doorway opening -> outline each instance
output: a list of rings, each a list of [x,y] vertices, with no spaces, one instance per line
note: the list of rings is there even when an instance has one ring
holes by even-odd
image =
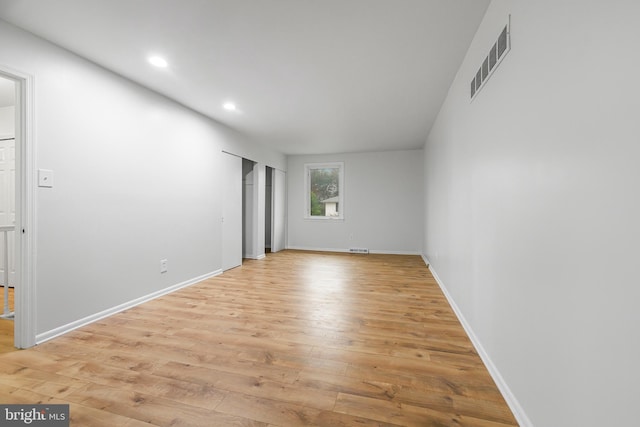
[[[268,252],[277,252],[284,249],[285,233],[285,173],[272,167],[223,151],[223,159],[222,248],[222,270],[225,271],[242,265],[243,259],[259,260],[264,258]]]
[[[6,352],[14,349],[14,332],[15,286],[16,280],[15,267],[15,134],[16,116],[15,112],[16,100],[16,85],[14,81],[0,76],[0,284],[2,288],[0,295],[0,352]]]
[[[255,252],[256,247],[255,243],[257,227],[256,214],[257,205],[256,202],[258,193],[257,182],[257,163],[243,157],[242,162],[242,238],[243,245],[242,246],[242,259],[256,259],[258,255]]]
[[[6,289],[10,299],[13,288],[13,306],[5,310],[4,301],[0,307],[2,314],[13,323],[13,346],[8,349],[33,347],[36,343],[35,288],[35,271],[34,256],[36,252],[35,213],[35,201],[36,197],[34,177],[35,167],[35,151],[33,137],[33,94],[34,76],[0,65],[0,83],[5,89],[5,95],[0,95],[4,100],[0,107],[0,154],[0,199],[4,198],[4,202],[0,200],[0,280],[3,286],[2,295]],[[13,92],[13,106],[6,103]],[[6,231],[6,246],[3,238]],[[11,344],[11,337],[6,340]]]
[[[265,193],[265,254],[270,253],[271,251],[271,246],[273,231],[273,177],[274,169],[266,165]]]

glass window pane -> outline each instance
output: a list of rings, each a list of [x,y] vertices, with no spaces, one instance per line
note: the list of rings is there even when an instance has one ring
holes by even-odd
[[[311,216],[339,216],[339,186],[340,168],[319,168],[317,169],[310,169],[310,212]]]

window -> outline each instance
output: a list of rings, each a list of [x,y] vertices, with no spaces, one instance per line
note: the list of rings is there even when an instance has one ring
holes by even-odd
[[[343,219],[343,213],[344,205],[343,201],[344,189],[344,165],[341,161],[332,163],[319,163],[305,164],[305,218],[312,219]]]

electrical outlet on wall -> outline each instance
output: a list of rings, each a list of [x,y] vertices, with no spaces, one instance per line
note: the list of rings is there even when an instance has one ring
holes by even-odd
[[[160,273],[165,273],[169,270],[168,269],[167,263],[168,263],[167,259],[163,259],[161,260],[160,261]]]

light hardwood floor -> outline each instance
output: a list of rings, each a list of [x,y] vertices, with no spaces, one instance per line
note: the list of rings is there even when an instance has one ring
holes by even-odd
[[[8,352],[16,351],[14,344],[14,320],[0,319],[0,354]],[[10,311],[14,311],[14,288],[9,287],[9,307]],[[0,285],[0,313],[3,313],[4,301],[4,287]]]
[[[72,425],[77,426],[336,426],[516,426],[514,418],[423,261],[418,256],[358,255],[283,251],[258,261],[246,260],[242,267],[92,324],[28,350],[0,355],[0,403],[70,403]]]

